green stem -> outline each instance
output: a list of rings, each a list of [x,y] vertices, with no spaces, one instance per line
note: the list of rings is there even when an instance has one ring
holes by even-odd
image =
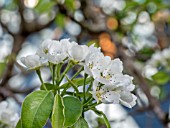
[[[55,84],[54,82],[55,78],[55,69],[56,65],[54,65],[54,64],[49,62],[49,65],[52,76],[52,82],[54,86]]]
[[[86,103],[83,104],[83,106],[87,106],[89,103],[93,101],[93,97],[89,97],[91,98],[87,99]]]
[[[107,127],[107,128],[111,128],[110,123],[106,116],[103,112],[98,110],[94,108],[95,109],[90,109],[93,110],[97,115],[101,116],[102,115],[104,119],[105,123]]]
[[[76,95],[80,94],[79,93],[79,91],[75,84],[69,79],[67,75],[66,76],[65,74],[66,78],[71,85],[74,89],[76,91]]]
[[[54,70],[55,72],[55,77],[54,75],[55,79],[55,92],[57,92],[57,90],[59,95],[60,92],[59,85],[58,81],[59,82],[60,77],[61,63],[60,63],[56,65]]]
[[[55,71],[56,65],[52,65],[52,76],[53,86],[55,86]]]
[[[91,80],[91,82],[87,90],[88,93],[91,89],[93,84],[93,80]]]
[[[56,70],[57,69],[56,73],[57,71],[56,79],[57,81],[60,77],[60,72],[61,68],[61,64],[60,62],[57,66]]]
[[[74,64],[70,61],[67,66],[65,70],[62,74],[58,83],[58,85],[59,85],[68,71],[72,68],[73,65]]]
[[[73,76],[71,79],[72,80],[78,76],[81,72],[82,70],[83,72],[84,67],[81,67]]]
[[[87,106],[85,107],[88,107],[92,108],[97,106],[98,105],[100,104],[96,102],[91,104],[90,104]]]
[[[40,69],[37,69],[36,72],[40,80],[42,85],[43,85],[44,89],[47,90],[47,89],[43,81],[41,74]]]
[[[61,96],[65,96],[64,95],[69,87],[69,83],[64,89],[61,94]]]
[[[83,106],[87,109],[84,109],[84,111],[87,111],[94,108],[98,105],[102,103],[101,102],[97,103],[96,101],[95,103],[93,103],[89,105]]]
[[[86,88],[86,78],[89,76],[86,74],[85,73],[84,78],[83,91],[84,96],[83,97],[83,103],[87,102],[86,101],[86,93],[85,88],[86,90],[85,86]]]
[[[54,91],[53,89],[55,95],[58,89],[57,85],[56,87],[57,83],[56,85],[55,80],[56,72],[55,74],[56,66],[56,65],[52,63],[49,62],[49,65],[52,76],[52,83],[54,87]]]

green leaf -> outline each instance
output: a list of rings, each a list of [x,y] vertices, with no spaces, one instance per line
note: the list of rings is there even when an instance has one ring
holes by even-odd
[[[86,46],[91,46],[93,43],[95,47],[100,47],[99,42],[96,40],[92,40],[86,44],[88,45]]]
[[[144,54],[150,56],[154,53],[154,49],[153,49],[149,47],[145,47],[139,51],[140,54]]]
[[[49,91],[39,90],[40,91],[36,91],[28,95],[25,99],[22,105],[21,119],[22,125],[23,128],[42,128],[46,123],[52,111],[53,104],[54,98],[53,93]]]
[[[64,111],[65,115],[65,119],[64,126],[66,127],[70,127],[76,123],[76,122],[80,117],[82,113],[83,107],[80,101],[80,100],[75,97],[71,96],[68,96],[63,98],[65,108]]]
[[[74,83],[79,86],[83,86],[84,82],[84,78],[78,78],[72,81],[74,82]],[[91,77],[86,79],[86,83],[84,84],[89,84],[91,81],[92,80],[94,79]]]
[[[83,86],[84,82],[84,78],[78,78],[71,81],[73,82],[73,83],[78,86]],[[91,81],[92,80],[94,79],[91,77],[90,77],[86,79],[86,83],[84,84],[89,84]],[[60,87],[61,89],[67,87],[67,85],[71,84],[68,82],[67,82]]]
[[[166,83],[170,80],[169,76],[166,72],[160,71],[158,72],[152,76],[152,79],[157,83],[162,85]]]
[[[75,9],[75,0],[65,0],[65,3],[64,4],[69,11],[74,11]]]
[[[63,14],[59,13],[56,15],[55,21],[57,25],[63,28],[65,25],[65,16]]]
[[[54,85],[49,83],[44,83],[45,87],[46,85],[47,90],[49,90],[49,91],[54,89]],[[40,89],[43,90],[45,90],[43,85],[41,85]]]
[[[20,119],[17,124],[16,127],[17,128],[22,128],[22,126],[21,119]]]
[[[66,91],[65,94],[68,95],[75,95],[75,92],[70,91]],[[79,94],[77,94],[77,96],[82,97],[84,96],[84,93],[83,92],[79,92]],[[86,93],[87,98],[88,97],[91,97],[93,95],[90,93]]]
[[[46,13],[50,12],[52,8],[55,4],[55,2],[47,0],[40,0],[38,4],[35,8],[36,11],[41,14],[42,13]]]
[[[62,128],[64,124],[64,105],[62,97],[60,95],[56,94],[55,96],[53,108],[52,117],[52,127],[55,128]]]
[[[80,119],[79,117],[79,119],[74,125],[72,128],[89,128],[89,127],[85,119],[81,117]]]

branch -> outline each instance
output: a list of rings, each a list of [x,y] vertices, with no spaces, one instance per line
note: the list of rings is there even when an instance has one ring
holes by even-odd
[[[99,34],[104,31],[105,31],[105,27],[101,26],[101,23],[91,23],[88,21],[82,21],[80,22],[76,20],[72,14],[70,14],[70,13],[64,5],[59,4],[55,5],[59,8],[59,12],[64,15],[68,17],[68,18],[81,26],[82,28],[83,29],[87,31],[92,34]],[[94,13],[96,12],[92,12],[90,13]]]
[[[32,33],[37,32],[43,29],[48,27],[54,22],[55,18],[51,19],[47,24],[43,25],[41,25],[35,21],[31,22],[32,23],[27,23],[24,18],[23,13],[25,6],[23,2],[23,0],[18,0],[18,4],[19,10],[18,8],[21,18],[21,34],[24,35],[28,36],[29,35]]]
[[[14,37],[14,41],[13,45],[14,43],[11,54],[11,58],[8,63],[6,69],[6,70],[2,78],[2,80],[0,84],[0,86],[5,86],[11,76],[15,61],[15,58],[18,53],[20,50],[23,42],[24,42],[25,39],[26,38],[20,35],[15,35],[12,37]]]
[[[0,93],[1,99],[0,100],[3,100],[7,98],[8,97],[12,97],[17,103],[21,104],[21,103],[17,98],[11,91],[4,87],[1,87],[0,89]]]
[[[23,14],[23,4],[21,2],[23,1],[19,2],[19,11],[22,18],[21,19],[21,25],[20,27],[22,28],[20,32],[18,34],[14,34],[9,31],[7,27],[3,23],[2,25],[7,31],[7,32],[13,36],[14,40],[13,46],[11,54],[12,56],[7,65],[5,73],[3,75],[2,80],[0,84],[0,86],[5,86],[10,78],[11,78],[12,73],[15,61],[15,58],[19,52],[25,40],[31,33],[39,31],[47,27],[53,23],[54,19],[53,19],[48,23],[45,25],[36,25],[37,27],[31,31],[30,31],[23,26],[26,26],[26,22],[24,21]]]

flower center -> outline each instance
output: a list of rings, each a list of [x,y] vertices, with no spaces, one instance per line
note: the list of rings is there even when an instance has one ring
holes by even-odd
[[[48,49],[44,49],[44,53],[47,54],[48,53]]]

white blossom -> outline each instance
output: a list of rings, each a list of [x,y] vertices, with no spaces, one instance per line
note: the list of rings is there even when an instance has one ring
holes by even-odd
[[[118,82],[119,82],[119,81],[121,78],[123,74],[122,75],[123,68],[122,61],[119,60],[121,59],[116,58],[118,59],[111,60],[111,61],[107,67],[101,72],[98,72],[98,74],[96,74],[96,80],[104,84],[114,84]]]
[[[49,48],[49,53],[47,55],[49,63],[50,62],[56,64],[63,62],[63,60],[67,58],[68,56],[67,51],[66,53],[66,49],[59,41],[55,41],[53,40]]]
[[[49,49],[53,41],[54,40],[48,39],[46,40],[44,40],[41,45],[39,49],[38,49],[36,53],[38,54],[36,55],[39,55],[41,57],[47,58],[46,57],[49,52]]]
[[[70,41],[70,39],[63,39],[61,40],[60,41],[61,45],[65,48],[66,51],[69,55],[68,51],[74,46],[78,45],[79,44],[73,41]]]
[[[44,65],[46,65],[46,61],[39,56],[35,54],[36,55],[29,55],[25,57],[23,57],[20,59],[23,64],[29,69],[27,70],[31,70],[36,69]]]
[[[132,84],[132,78],[129,76],[128,75],[124,75],[120,81],[116,86],[114,85],[109,85],[103,84],[95,80],[93,83],[93,89],[92,93],[95,100],[97,100],[97,102],[102,101],[100,102],[107,103],[112,103],[116,104],[121,103],[121,104],[126,106],[127,107],[131,108],[132,107],[136,104],[136,101],[137,97],[130,92],[133,91],[135,87],[136,86]],[[128,83],[124,82],[127,81],[127,78],[129,78],[129,82]]]
[[[1,103],[0,101],[0,124],[4,126],[2,127],[11,128],[15,128],[17,123],[19,119],[19,117],[18,113],[16,113],[13,109],[9,107],[8,103],[6,101],[2,101]]]
[[[84,60],[88,54],[89,52],[89,48],[85,45],[77,45],[79,44],[73,41],[69,41],[69,39],[63,39],[61,40],[60,41],[62,45],[63,47],[64,45],[64,49],[65,47],[67,53],[69,57],[69,59],[73,59],[72,60],[80,62],[80,61],[84,61]]]
[[[99,47],[100,48],[95,47],[95,44],[93,44],[89,46],[89,55],[90,55],[94,53],[101,53],[101,48]]]
[[[85,45],[75,45],[71,47],[68,52],[71,59],[72,59],[79,62],[81,61],[85,61],[84,60],[88,54],[89,52],[89,48]]]
[[[84,67],[85,73],[86,73],[94,77],[95,78],[97,77],[99,73],[104,71],[109,64],[111,60],[111,58],[107,56],[104,56],[103,53],[99,52],[94,52],[94,53],[87,55],[86,60],[85,58],[85,63]]]

